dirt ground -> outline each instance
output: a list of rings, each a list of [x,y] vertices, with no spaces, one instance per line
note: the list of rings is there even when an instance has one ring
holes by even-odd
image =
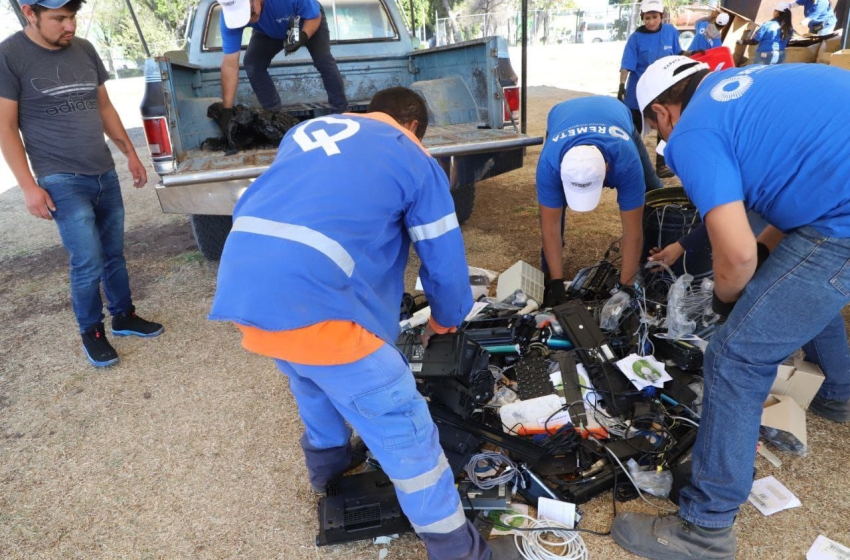
[[[318,549],[314,544],[317,528],[315,499],[310,493],[298,441],[302,428],[286,383],[269,360],[243,352],[234,327],[205,320],[215,288],[216,265],[204,262],[195,249],[186,218],[161,214],[151,184],[143,190],[124,189],[127,212],[127,256],[138,313],[166,324],[166,333],[155,339],[114,339],[121,363],[105,370],[92,369],[82,354],[68,295],[67,259],[53,225],[28,216],[17,188],[0,193],[0,558],[129,558],[133,559],[220,558],[378,558],[380,548],[367,541]],[[739,559],[800,559],[819,533],[850,545],[850,511],[846,486],[850,429],[809,416],[809,457],[781,456],[783,467],[775,468],[758,458],[759,476],[774,475],[801,499],[802,507],[766,518],[746,504],[738,517]],[[536,264],[539,244],[533,174],[540,148],[529,149],[525,168],[480,184],[474,216],[463,228],[469,263],[499,271],[522,259]],[[608,193],[601,208],[590,214],[568,216],[567,276],[598,258],[620,232],[612,193]],[[546,112],[554,104],[574,94],[547,86],[530,90],[530,133],[542,135]],[[606,531],[612,516],[611,495],[607,493],[584,505],[583,528]],[[410,533],[390,543],[388,559],[426,559],[425,547]],[[633,559],[606,537],[585,536],[592,558]],[[640,501],[618,504],[618,510],[652,511]],[[140,151],[145,148],[138,128],[131,134]]]

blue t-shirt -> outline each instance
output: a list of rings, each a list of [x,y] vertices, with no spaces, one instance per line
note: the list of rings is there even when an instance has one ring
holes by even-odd
[[[768,66],[752,66],[709,74],[700,85],[672,132],[665,150],[667,164],[681,180],[687,193],[703,217],[716,206],[741,200],[748,210],[755,210],[769,223],[785,232],[809,225],[825,235],[850,238],[850,142],[845,141],[850,123],[850,113],[838,109],[845,106],[850,89],[850,72],[839,68],[813,64],[783,64]],[[793,119],[794,110],[799,108],[799,100],[777,98],[777,92],[787,91],[793,84],[807,84],[805,104],[812,108],[804,119]]]
[[[757,52],[779,52],[784,51],[790,39],[790,35],[784,39],[782,37],[780,23],[775,20],[770,20],[759,27],[752,37],[752,39],[758,41]]]
[[[648,66],[657,60],[666,56],[677,55],[682,51],[677,30],[672,24],[663,24],[657,32],[646,32],[643,26],[630,36],[625,47],[620,68],[630,72],[628,77],[626,95],[624,102],[629,108],[637,110],[639,108],[636,97],[636,84]]]
[[[246,25],[255,29],[274,39],[285,40],[288,30],[290,16],[299,16],[303,19],[314,19],[319,17],[321,8],[317,0],[265,0],[258,22]],[[230,54],[240,51],[243,28],[231,29],[226,26],[222,17],[220,23],[223,50],[224,54]]]
[[[695,30],[695,35],[688,49],[689,51],[702,50],[706,50],[717,47],[722,46],[722,41],[721,37],[709,38],[706,35],[706,30],[708,27],[710,22],[707,20],[701,20],[696,23]]]
[[[810,19],[812,23],[835,23],[836,17],[830,5],[829,0],[796,0],[796,4],[804,6],[804,16]]]
[[[617,201],[621,211],[628,211],[643,206],[646,188],[641,160],[633,138],[634,126],[629,110],[620,102],[614,98],[603,96],[592,96],[565,101],[553,107],[548,116],[546,141],[538,161],[536,180],[538,203],[549,208],[562,208],[567,205],[560,174],[560,165],[565,153],[576,145],[594,145],[601,151],[608,166],[608,171],[605,180],[605,186],[617,189]]]

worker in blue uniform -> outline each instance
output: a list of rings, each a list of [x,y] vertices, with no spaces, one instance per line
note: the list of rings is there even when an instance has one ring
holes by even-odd
[[[220,2],[221,8],[220,28],[223,54],[221,69],[223,112],[218,122],[226,136],[229,122],[233,117],[233,109],[239,81],[239,62],[243,32],[246,27],[254,28],[244,58],[245,71],[261,106],[268,110],[279,110],[283,105],[280,96],[268,70],[273,58],[282,50],[291,55],[302,47],[306,47],[319,73],[328,96],[328,101],[333,113],[343,113],[348,107],[343,78],[330,51],[330,34],[324,10],[317,0],[229,0]],[[289,30],[290,18],[299,17],[298,39],[286,43]]]
[[[793,29],[790,4],[786,2],[780,2],[774,7],[773,18],[760,26],[749,39],[738,41],[742,44],[758,45],[753,63],[766,65],[782,63],[785,59],[785,49],[793,34]]]
[[[635,126],[640,134],[646,133],[641,128],[642,124],[635,93],[638,80],[649,65],[660,58],[673,55],[678,55],[683,51],[680,45],[678,31],[673,25],[662,23],[664,8],[662,0],[644,0],[641,4],[641,16],[643,23],[628,39],[622,56],[618,97],[630,109]],[[666,165],[663,156],[657,156],[656,161],[656,172],[659,177],[664,178],[673,177],[672,173]]]
[[[729,24],[730,18],[729,13],[723,12],[713,13],[710,17],[698,20],[695,26],[695,34],[687,50],[692,53],[722,46],[721,29]]]
[[[804,6],[804,18],[802,23],[808,27],[810,33],[819,36],[825,36],[833,33],[837,22],[837,18],[829,0],[795,0],[796,4]]]
[[[431,317],[424,338],[460,325],[473,303],[463,242],[444,170],[419,144],[427,126],[428,113],[424,101],[411,89],[396,87],[376,93],[366,115],[327,116],[309,120],[288,131],[273,164],[247,190],[235,206],[233,227],[223,250],[210,319],[234,322],[240,328],[244,348],[274,358],[280,371],[287,376],[305,428],[301,442],[312,490],[323,493],[329,481],[346,470],[351,457],[349,425],[354,428],[393,482],[402,510],[426,545],[430,559],[491,560],[491,550],[463,513],[451,470],[439,442],[438,433],[403,355],[396,348],[405,269],[411,243],[421,259],[420,277],[431,308]],[[493,558],[519,558],[511,540],[509,554]]]
[[[645,192],[663,186],[654,172],[644,144],[636,130],[629,111],[623,104],[608,96],[592,96],[569,100],[556,105],[548,114],[546,139],[538,162],[536,182],[541,224],[543,269],[546,277],[544,305],[550,307],[566,302],[562,261],[566,208],[581,212],[593,210],[599,203],[603,186],[616,189],[623,230],[621,247],[622,259],[620,282],[624,285],[634,284],[643,246],[642,220]]]
[[[812,112],[803,123],[788,123],[788,104],[775,103],[775,93],[805,82],[810,91],[807,102],[819,107],[839,107],[850,95],[850,72],[822,65],[760,65],[711,73],[705,65],[682,56],[658,61],[645,71],[636,91],[646,122],[667,140],[665,155],[705,221],[712,248],[715,280],[713,309],[726,319],[706,348],[704,364],[704,391],[698,436],[694,446],[692,483],[680,492],[679,513],[662,517],[632,513],[618,515],[610,533],[622,547],[646,558],[695,558],[734,559],[736,544],[733,522],[750,491],[762,409],[781,362],[802,345],[807,359],[821,366],[826,378],[808,410],[834,422],[850,422],[850,348],[841,311],[850,300],[850,144],[838,143],[824,151],[821,139],[846,134],[850,116],[832,111]],[[747,209],[760,213],[769,224],[756,239],[747,220]],[[777,128],[759,126],[766,122],[787,123]]]

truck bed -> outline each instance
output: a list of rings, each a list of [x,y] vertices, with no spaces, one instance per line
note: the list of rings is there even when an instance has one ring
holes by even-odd
[[[230,156],[225,156],[223,152],[194,149],[186,152],[183,161],[179,163],[175,173],[162,176],[164,186],[188,185],[206,182],[256,178],[270,166],[276,154],[276,148],[246,150]],[[456,156],[509,148],[516,148],[540,143],[540,139],[522,135],[512,129],[498,129],[480,128],[477,123],[461,124],[429,127],[423,142],[430,153],[437,158]]]

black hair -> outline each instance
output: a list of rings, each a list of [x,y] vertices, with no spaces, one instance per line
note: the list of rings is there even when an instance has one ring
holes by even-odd
[[[685,92],[691,81],[696,76],[692,75],[686,78],[681,80],[663,92],[644,107],[643,116],[645,120],[657,121],[655,112],[652,108],[652,104],[673,105],[681,105],[683,101]]]
[[[81,9],[82,5],[87,0],[70,0],[61,8],[65,8],[75,14]],[[38,17],[41,13],[50,9],[42,5],[38,4],[32,4],[31,8],[34,14]]]
[[[790,9],[786,10],[779,11],[779,16],[774,19],[780,24],[781,36],[783,40],[789,39],[793,35],[792,15]]]
[[[428,123],[428,111],[425,103],[421,96],[409,88],[403,87],[390,87],[377,92],[372,99],[367,109],[368,112],[383,112],[394,118],[399,124],[405,125],[417,120],[417,126],[415,134],[420,140],[424,137]]]

